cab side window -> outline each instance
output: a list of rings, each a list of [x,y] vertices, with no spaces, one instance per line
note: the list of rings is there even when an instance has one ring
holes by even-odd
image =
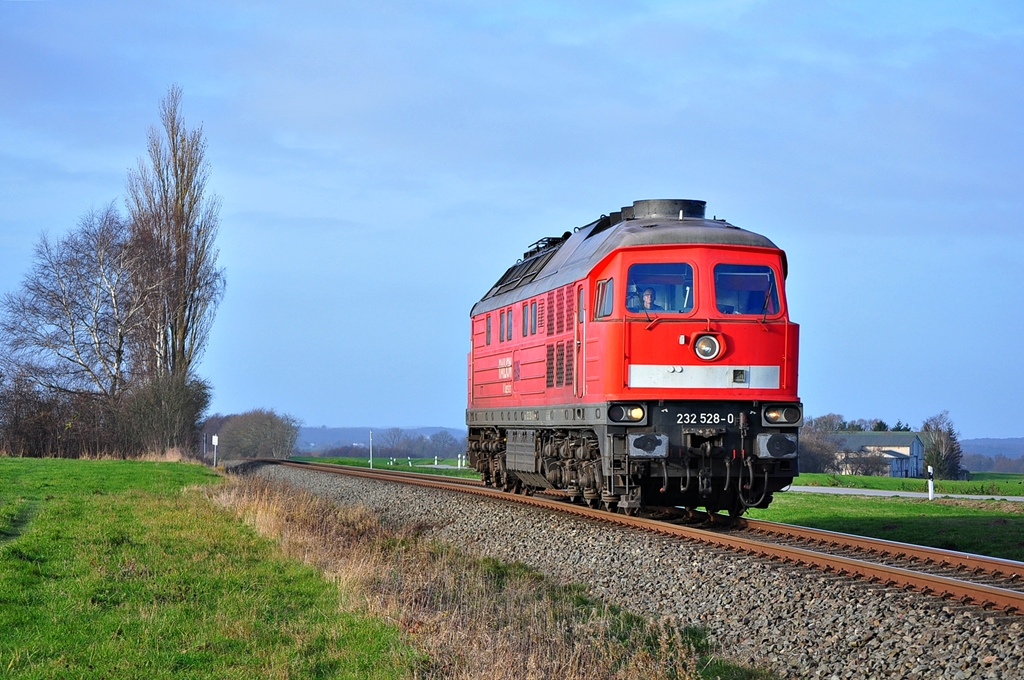
[[[595,318],[598,319],[608,317],[613,313],[614,303],[614,278],[598,281],[596,290],[595,301]]]

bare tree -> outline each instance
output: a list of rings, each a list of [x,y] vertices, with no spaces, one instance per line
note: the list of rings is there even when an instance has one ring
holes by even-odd
[[[437,432],[430,437],[430,443],[434,454],[441,458],[453,457],[460,453],[460,448],[455,438],[447,430],[442,430]]]
[[[274,410],[256,409],[245,413],[229,416],[219,430],[220,443],[224,458],[285,458],[293,452],[298,432],[299,421],[292,416],[277,414]]]
[[[173,85],[160,105],[161,131],[151,127],[148,134],[148,157],[139,160],[137,169],[129,172],[127,184],[127,204],[134,236],[146,258],[146,265],[139,271],[145,286],[155,288],[156,294],[147,297],[150,325],[144,340],[149,349],[144,368],[149,375],[189,376],[201,356],[225,285],[224,271],[217,267],[218,250],[214,246],[219,224],[219,198],[206,192],[210,164],[204,159],[207,146],[201,127],[189,130],[180,111],[182,90]]]
[[[889,469],[889,461],[878,451],[858,451],[850,452],[841,452],[838,465],[843,474],[867,476],[881,476],[887,474]]]
[[[958,440],[959,436],[946,410],[925,420],[922,426],[921,434],[924,441],[924,463],[933,467],[936,475],[941,479],[955,479],[959,477],[962,458],[963,454]]]
[[[819,432],[835,432],[844,429],[843,426],[846,422],[843,416],[839,414],[830,413],[824,415],[805,419],[805,423],[804,430],[811,430]]]
[[[393,452],[397,451],[407,442],[407,438],[401,428],[394,427],[386,430],[381,434],[381,443],[385,451]]]
[[[814,473],[835,473],[839,472],[837,453],[839,446],[835,437],[810,429],[804,428],[799,438],[799,463],[801,472]]]
[[[81,219],[78,229],[54,243],[43,235],[35,250],[33,266],[18,291],[3,296],[0,323],[5,349],[3,360],[7,374],[23,376],[43,388],[77,394],[96,393],[110,401],[116,401],[129,382],[132,369],[131,339],[146,323],[146,290],[139,287],[133,275],[140,263],[127,225],[111,205],[102,210],[89,212]]]

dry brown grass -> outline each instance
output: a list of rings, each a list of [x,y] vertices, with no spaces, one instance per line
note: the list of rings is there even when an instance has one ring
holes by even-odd
[[[194,456],[176,448],[172,448],[162,451],[152,451],[137,455],[130,456],[114,451],[105,451],[78,456],[77,460],[136,460],[154,462],[168,462],[196,464],[206,465]],[[0,449],[0,457],[15,457],[8,451]]]
[[[695,670],[698,660],[687,634],[668,621],[653,622],[587,598],[578,587],[557,586],[527,567],[473,558],[457,550],[422,537],[423,525],[387,529],[369,509],[338,507],[308,493],[252,478],[234,478],[230,483],[205,490],[214,501],[230,509],[264,535],[278,540],[287,553],[316,566],[337,583],[351,609],[370,613],[396,622],[427,656],[418,677],[469,678],[598,678],[687,679],[700,677]]]
[[[984,500],[941,498],[936,498],[932,503],[953,507],[958,507],[998,512],[1006,514],[1019,514],[1024,513],[1024,503],[1012,501]]]

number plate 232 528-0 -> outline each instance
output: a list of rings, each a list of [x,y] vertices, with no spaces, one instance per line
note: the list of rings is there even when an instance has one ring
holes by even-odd
[[[727,425],[733,425],[737,422],[735,413],[701,412],[685,412],[676,414],[676,424],[685,426],[698,427],[723,427]]]

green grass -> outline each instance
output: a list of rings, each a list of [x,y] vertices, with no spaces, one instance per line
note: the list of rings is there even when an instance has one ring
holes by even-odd
[[[201,466],[171,463],[0,458],[0,678],[322,677],[403,677],[417,662],[417,654],[404,644],[396,626],[341,611],[337,587],[323,580],[313,568],[281,556],[276,546],[210,503],[192,486],[218,483],[219,477]]]
[[[1024,503],[1011,502],[940,499],[930,502],[925,499],[893,497],[866,497],[792,492],[777,493],[769,509],[747,511],[750,517],[859,535],[1024,561]]]
[[[980,472],[971,474],[971,480],[935,480],[935,492],[943,494],[1024,496],[1024,474]],[[927,479],[910,479],[873,476],[837,475],[818,473],[801,473],[794,481],[796,485],[856,488],[900,491],[927,492]]]
[[[389,464],[389,458],[374,456],[374,469],[382,469],[467,478],[479,479],[480,473],[470,468],[455,469],[458,459],[439,459],[438,464],[452,466],[452,468],[440,468],[428,467],[433,465],[433,458],[427,459],[412,458],[412,466],[409,465],[405,457],[397,458],[393,466]],[[369,459],[345,457],[341,458],[325,458],[305,456],[293,456],[292,460],[365,467],[369,467]]]

